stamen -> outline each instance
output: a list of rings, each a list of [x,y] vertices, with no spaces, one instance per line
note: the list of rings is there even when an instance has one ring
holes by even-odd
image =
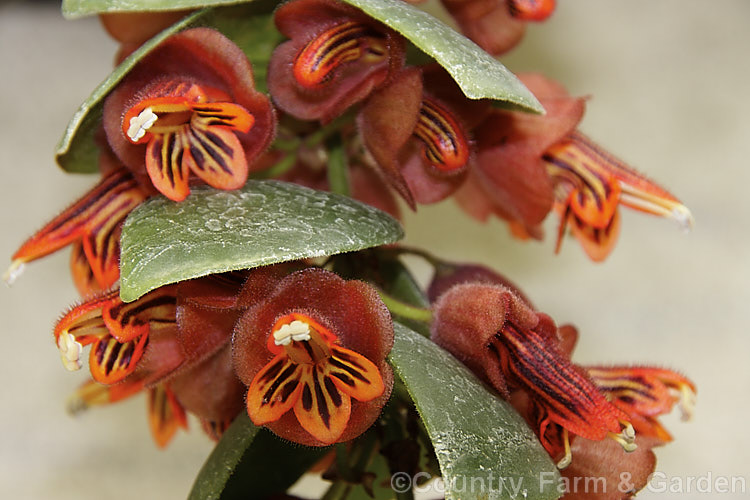
[[[629,422],[620,422],[624,429],[618,434],[612,433],[608,433],[608,437],[619,443],[625,452],[630,453],[636,450],[637,446],[635,443],[635,436],[636,438],[635,430]]]
[[[622,431],[622,435],[630,442],[634,442],[635,440],[635,431],[632,425],[628,422],[621,423],[625,426]]]
[[[567,428],[563,428],[563,433],[562,437],[564,446],[565,456],[556,464],[557,468],[561,470],[567,468],[571,464],[572,460],[572,455],[569,438],[569,433]]]
[[[681,420],[686,421],[691,420],[694,413],[695,405],[695,394],[688,384],[683,384],[680,388],[680,397],[679,406],[681,413]]]
[[[688,208],[676,200],[653,194],[621,181],[619,181],[622,189],[621,196],[621,202],[625,205],[631,208],[655,215],[673,219],[678,223],[685,232],[689,232],[692,228],[694,223],[693,216]]]
[[[12,285],[25,269],[25,262],[19,259],[15,259],[3,275],[3,279],[8,286]]]
[[[127,136],[132,142],[137,143],[145,134],[148,129],[157,121],[158,117],[153,111],[151,107],[147,107],[137,116],[130,119],[129,127],[127,131]]]
[[[304,322],[299,320],[295,320],[290,323],[285,324],[273,332],[274,342],[277,345],[284,346],[288,345],[293,341],[308,341],[311,339],[310,330],[310,326]]]
[[[82,345],[76,340],[74,336],[67,332],[63,332],[59,335],[58,342],[58,348],[60,352],[63,365],[69,371],[75,371],[81,368],[80,356],[82,351]]]

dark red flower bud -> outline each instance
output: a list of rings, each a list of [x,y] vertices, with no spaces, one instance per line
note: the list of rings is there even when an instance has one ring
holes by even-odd
[[[440,0],[446,9],[456,21],[463,33],[490,54],[499,55],[508,51],[517,45],[524,35],[526,22],[513,16],[506,2],[512,0]]]
[[[470,101],[446,72],[436,64],[422,68],[405,68],[388,84],[374,93],[365,104],[358,116],[357,123],[365,145],[391,184],[414,209],[416,202],[425,204],[438,202],[453,193],[464,182],[466,171],[473,162],[473,145],[469,132],[484,116],[489,108],[487,101]]]
[[[275,103],[284,111],[300,119],[328,121],[341,114],[349,107],[365,98],[376,88],[384,83],[403,66],[405,55],[404,42],[400,35],[353,7],[331,0],[296,0],[284,4],[276,10],[275,19],[278,30],[291,39],[275,48],[268,70],[268,86]]]
[[[480,283],[500,285],[508,289],[530,306],[533,304],[519,287],[504,276],[485,266],[476,264],[465,264],[442,262],[435,268],[435,272],[427,290],[428,299],[432,302],[436,302],[442,294],[454,286],[463,283]]]
[[[564,469],[571,461],[569,433],[597,441],[610,437],[619,443],[627,452],[634,449],[635,433],[626,413],[608,401],[600,390],[582,369],[573,365],[560,349],[556,326],[548,316],[534,311],[505,287],[481,284],[463,284],[454,287],[442,295],[434,307],[435,315],[432,330],[432,339],[448,350],[482,378],[488,381],[503,395],[508,397],[511,390],[521,390],[528,396],[532,412],[531,419],[542,442],[553,457],[562,451],[563,457],[557,464]]]

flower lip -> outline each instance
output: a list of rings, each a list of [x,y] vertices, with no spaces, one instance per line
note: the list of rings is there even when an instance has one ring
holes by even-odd
[[[369,401],[382,395],[385,389],[382,377],[377,367],[369,360],[360,354],[336,345],[338,340],[335,335],[309,316],[301,313],[292,313],[279,318],[268,338],[268,348],[277,355],[255,376],[248,389],[247,406],[250,417],[257,426],[277,420],[292,408],[301,426],[314,437],[324,443],[334,443],[346,429],[351,412],[351,397],[361,401]]]
[[[434,99],[426,97],[423,99],[414,133],[424,144],[423,157],[431,166],[444,173],[454,173],[462,170],[468,164],[470,153],[469,141],[463,128],[448,110]]]
[[[399,34],[353,7],[333,0],[295,0],[283,4],[275,11],[275,22],[280,32],[289,38],[275,49],[268,68],[268,87],[275,104],[284,111],[299,119],[327,122],[342,114],[351,106],[365,99],[376,89],[388,82],[405,63],[405,42]]]
[[[357,437],[373,423],[390,395],[393,378],[392,371],[385,358],[392,345],[392,319],[376,292],[363,282],[346,281],[332,273],[311,267],[276,280],[276,286],[256,295],[236,324],[232,342],[233,358],[236,373],[247,386],[247,412],[256,425],[264,425],[282,438],[312,446],[323,446]]]
[[[385,36],[365,23],[354,21],[348,21],[329,28],[307,43],[294,59],[292,70],[297,83],[304,88],[316,89],[330,81],[334,73],[341,65],[361,59],[368,63],[376,63],[382,61],[387,55],[387,46]]]

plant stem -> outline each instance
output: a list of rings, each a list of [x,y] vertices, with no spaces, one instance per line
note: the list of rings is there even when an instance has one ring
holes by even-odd
[[[389,295],[379,290],[380,297],[392,314],[418,321],[428,323],[432,321],[432,311],[428,308],[422,308],[413,306],[396,299]]]
[[[327,139],[331,134],[340,130],[342,126],[352,121],[352,114],[347,113],[335,119],[315,132],[307,136],[303,141],[306,146],[311,147],[317,146]]]
[[[348,495],[352,486],[343,481],[335,481],[329,488],[321,498],[321,500],[340,500],[345,499]]]
[[[350,188],[349,184],[347,160],[344,147],[340,136],[332,136],[330,140],[326,141],[328,153],[328,163],[327,172],[329,187],[331,192],[347,196],[349,196]]]
[[[398,247],[390,248],[381,250],[385,253],[392,253],[398,255],[414,255],[420,257],[436,268],[444,267],[448,264],[443,260],[424,250],[418,248],[406,246],[400,246]]]
[[[258,173],[253,175],[253,178],[260,179],[273,179],[281,175],[293,167],[296,161],[296,154],[288,153],[271,167]]]

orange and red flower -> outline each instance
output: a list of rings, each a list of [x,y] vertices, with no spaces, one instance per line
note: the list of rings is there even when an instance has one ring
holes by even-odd
[[[626,413],[608,401],[590,378],[566,359],[556,342],[557,327],[548,316],[535,312],[523,301],[505,287],[491,284],[468,283],[455,286],[442,295],[434,305],[435,317],[432,329],[432,339],[453,354],[507,398],[515,390],[522,390],[534,405],[539,418],[537,430],[542,442],[551,454],[557,451],[547,443],[547,426],[556,425],[562,430],[560,434],[565,454],[558,466],[566,467],[570,460],[569,433],[597,441],[610,437],[619,443],[627,452],[634,449],[635,433]]]
[[[553,207],[562,217],[556,247],[558,251],[566,229],[570,228],[592,260],[601,261],[612,251],[619,229],[618,205],[622,204],[642,212],[672,218],[689,228],[692,220],[689,210],[667,191],[604,151],[576,130],[584,111],[584,99],[569,96],[562,86],[538,74],[521,74],[520,78],[545,107],[546,114],[539,115],[495,109],[475,131],[477,146],[477,165],[456,195],[457,202],[472,216],[484,221],[493,214],[508,221],[514,234],[520,237],[542,238],[540,224]]]
[[[114,152],[136,175],[149,178],[158,191],[173,200],[180,201],[188,195],[191,174],[217,189],[235,189],[243,186],[254,161],[270,144],[275,132],[275,114],[268,98],[255,89],[251,65],[243,51],[219,32],[208,28],[195,28],[173,35],[140,61],[107,98],[104,104],[104,125],[108,140]]]
[[[403,65],[405,57],[405,45],[400,35],[351,6],[332,0],[296,0],[284,4],[276,10],[275,19],[279,31],[291,39],[275,48],[268,70],[268,85],[275,104],[284,111],[299,119],[329,121],[369,95],[372,91],[390,79]]]
[[[559,250],[565,230],[568,225],[592,261],[603,261],[612,250],[619,234],[620,222],[618,205],[623,205],[642,212],[673,219],[686,229],[692,227],[692,216],[689,210],[673,195],[601,148],[576,130],[547,150],[543,157],[555,186],[555,208],[561,218],[556,250]]]
[[[435,317],[432,330],[432,339],[453,354],[512,403],[527,419],[545,448],[567,477],[593,476],[605,478],[609,486],[616,485],[621,471],[631,472],[635,490],[643,487],[656,462],[650,448],[670,441],[671,437],[656,418],[670,412],[678,402],[687,414],[691,411],[695,387],[687,378],[670,370],[651,367],[582,367],[572,363],[569,358],[577,339],[577,331],[570,325],[556,326],[548,316],[533,311],[527,302],[504,286],[504,279],[496,273],[478,272],[483,281],[454,285],[442,294],[434,305]],[[625,456],[618,452],[612,441],[629,453]]]
[[[417,202],[424,204],[437,202],[452,194],[463,182],[473,159],[473,148],[470,131],[484,116],[489,107],[488,102],[468,100],[449,75],[436,64],[422,68],[410,67],[399,72],[389,83],[373,93],[365,103],[357,117],[358,128],[365,146],[389,182],[413,209]]]
[[[246,295],[252,302],[236,325],[233,343],[233,355],[236,372],[247,386],[247,412],[255,424],[265,426],[283,438],[307,445],[320,446],[352,439],[362,433],[375,421],[389,396],[393,380],[392,371],[385,359],[393,344],[393,325],[387,309],[373,289],[360,281],[345,281],[334,274],[320,269],[309,269],[296,272],[278,281],[270,288],[265,280],[259,285],[249,280],[248,284],[256,293]]]
[[[89,295],[109,288],[119,279],[120,235],[123,223],[128,214],[148,197],[148,193],[123,166],[107,172],[98,184],[47,224],[23,244],[12,257],[13,261],[5,277],[10,283],[22,269],[25,264],[57,251],[68,245],[73,245],[71,268],[74,281],[82,295]]]
[[[57,324],[54,333],[64,366],[70,370],[80,369],[83,348],[90,344],[89,367],[92,379],[74,394],[70,409],[77,411],[92,406],[114,403],[148,388],[149,424],[158,446],[165,446],[178,428],[186,427],[186,412],[196,415],[210,436],[217,438],[242,409],[245,388],[232,369],[230,341],[234,324],[241,310],[237,305],[244,274],[227,273],[159,288],[130,303],[122,303],[117,289],[89,299],[71,309]]]

